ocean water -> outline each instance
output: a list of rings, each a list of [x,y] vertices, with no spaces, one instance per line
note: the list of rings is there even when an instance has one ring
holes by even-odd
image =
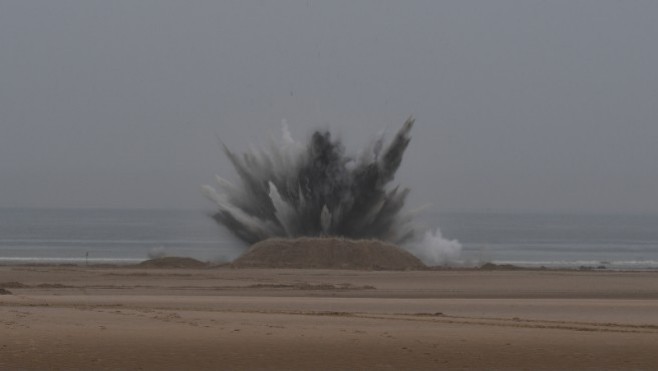
[[[508,264],[529,267],[566,268],[596,268],[636,270],[658,269],[658,215],[597,215],[575,214],[541,214],[521,213],[511,214],[489,213],[455,213],[451,214],[434,215],[432,219],[433,225],[439,225],[445,236],[458,239],[463,245],[462,259],[466,262]]]
[[[75,264],[134,263],[159,255],[188,256],[204,261],[228,261],[238,256],[247,247],[211,219],[207,211],[158,210],[0,209],[0,263],[71,263]],[[644,270],[658,270],[658,215],[587,215],[557,214],[429,213],[418,218],[418,223],[434,228],[439,227],[446,238],[458,240],[462,245],[462,255],[454,264],[472,266],[489,262],[534,267],[594,268]]]
[[[199,211],[163,210],[68,209],[0,209],[0,263],[72,263],[76,264],[137,263],[155,255],[188,256],[204,261],[226,261],[238,256],[244,247],[211,219],[208,212]]]

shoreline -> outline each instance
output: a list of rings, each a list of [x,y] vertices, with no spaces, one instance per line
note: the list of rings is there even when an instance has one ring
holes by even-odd
[[[423,269],[410,269],[401,271],[533,271],[578,272],[643,272],[648,273],[653,272],[658,273],[658,268],[615,268],[603,265],[557,266],[549,266],[536,264],[528,265],[517,265],[506,262],[487,262],[480,265],[470,266],[453,265],[437,266],[428,266]],[[31,262],[20,261],[14,262],[0,261],[0,267],[66,267],[89,268],[114,268],[119,269],[142,268],[157,268],[140,266],[152,262],[157,262],[162,259],[124,259],[131,261],[123,263],[102,263],[94,262],[90,263],[80,262],[43,262],[39,261]],[[172,256],[167,258],[182,260],[187,259],[194,261],[199,266],[204,265],[201,269],[280,269],[278,268],[248,268],[234,267],[231,262],[219,262],[203,261],[191,258]],[[160,268],[171,269],[192,268],[185,266],[179,266],[175,263],[164,263]],[[390,271],[386,269],[353,269],[356,271]],[[303,270],[303,268],[281,268],[284,269],[298,269]]]

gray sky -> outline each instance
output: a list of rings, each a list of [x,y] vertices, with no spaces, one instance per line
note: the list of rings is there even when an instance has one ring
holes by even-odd
[[[76,207],[213,208],[198,189],[216,174],[232,179],[235,174],[217,147],[215,132],[235,151],[265,145],[271,134],[278,135],[281,119],[287,119],[294,138],[302,140],[316,127],[330,128],[341,134],[353,151],[385,128],[392,135],[410,113],[417,118],[412,141],[396,181],[412,188],[411,207],[431,202],[433,210],[504,210],[598,212],[658,212],[658,1],[529,1],[383,1],[132,1],[0,1],[0,207]]]

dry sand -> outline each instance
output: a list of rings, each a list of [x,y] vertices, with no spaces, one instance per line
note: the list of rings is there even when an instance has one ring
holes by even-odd
[[[109,268],[0,266],[0,287],[9,293],[0,296],[0,369],[531,369],[658,369],[658,272],[504,271],[351,271],[327,270]]]

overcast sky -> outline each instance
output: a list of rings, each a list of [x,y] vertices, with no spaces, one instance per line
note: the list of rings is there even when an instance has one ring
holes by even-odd
[[[164,0],[142,1],[7,1],[0,1],[0,207],[75,207],[212,208],[212,203],[201,196],[200,185],[213,182],[214,173],[233,180],[236,175],[218,148],[215,133],[236,152],[265,145],[271,135],[278,135],[282,118],[288,121],[293,137],[303,141],[316,127],[328,128],[340,134],[353,152],[385,128],[391,136],[411,113],[417,118],[413,138],[395,182],[412,188],[410,207],[431,203],[433,210],[498,210],[596,212],[658,212],[658,1],[527,1],[381,1],[182,1]]]

